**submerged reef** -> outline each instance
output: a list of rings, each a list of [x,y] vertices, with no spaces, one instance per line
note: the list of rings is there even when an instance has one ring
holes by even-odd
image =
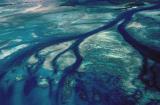
[[[160,22],[159,18],[160,2],[157,0],[153,1],[125,0],[94,0],[90,4],[91,0],[71,0],[53,1],[46,1],[48,2],[39,1],[40,4],[24,2],[22,5],[17,5],[22,1],[14,2],[15,3],[9,2],[0,4],[0,8],[3,12],[0,12],[0,23],[3,23],[0,27],[0,105],[160,105],[160,50],[159,46],[160,42],[159,37]],[[107,2],[102,6],[97,4],[97,2]],[[22,10],[17,10],[17,8],[21,8]],[[54,2],[54,5],[49,5]]]

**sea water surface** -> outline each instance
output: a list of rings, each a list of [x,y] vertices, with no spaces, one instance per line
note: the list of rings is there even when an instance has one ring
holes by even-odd
[[[0,6],[0,105],[160,105],[160,95],[159,91],[160,87],[160,73],[160,59],[158,54],[153,52],[159,51],[160,47],[160,16],[159,7],[155,9],[151,10],[140,11],[134,14],[130,22],[126,25],[126,29],[132,38],[140,43],[135,42],[131,43],[121,34],[125,33],[116,28],[124,21],[121,20],[111,27],[107,28],[103,28],[99,31],[93,32],[92,31],[109,23],[123,12],[142,7],[134,6],[127,9],[124,4],[118,5],[109,4],[103,5],[93,5],[59,6],[60,3],[55,1],[38,1],[31,2],[17,2],[10,4]],[[81,36],[90,31],[91,35],[85,34],[89,37],[78,37]],[[143,71],[145,64],[147,65],[149,71]],[[144,78],[140,77],[143,72],[147,73]],[[144,7],[155,5],[153,4],[146,4]],[[134,47],[137,46],[141,46],[141,43],[147,47]],[[157,54],[156,58],[152,55]],[[148,64],[146,64],[146,60],[147,58]],[[151,47],[155,50],[150,50]]]

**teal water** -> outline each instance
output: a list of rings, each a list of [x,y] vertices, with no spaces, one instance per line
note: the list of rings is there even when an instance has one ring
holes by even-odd
[[[153,4],[146,3],[144,6],[138,6],[128,7],[124,4],[114,5],[109,3],[101,5],[90,4],[86,5],[66,6],[59,6],[59,2],[48,2],[20,3],[16,3],[12,5],[0,6],[0,105],[160,105],[160,75],[159,77],[160,69],[160,52],[159,48],[160,40],[160,7],[159,3]]]

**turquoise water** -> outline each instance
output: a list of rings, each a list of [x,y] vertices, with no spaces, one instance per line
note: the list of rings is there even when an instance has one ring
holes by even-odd
[[[160,40],[160,7],[159,3],[153,4],[146,3],[144,6],[138,6],[128,7],[124,4],[114,5],[109,3],[101,5],[95,4],[68,6],[60,6],[58,1],[47,1],[45,2],[19,3],[15,3],[11,5],[0,6],[0,105],[159,105],[160,103],[160,74],[160,52],[159,48]]]

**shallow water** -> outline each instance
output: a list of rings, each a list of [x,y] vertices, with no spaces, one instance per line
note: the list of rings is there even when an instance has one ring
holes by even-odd
[[[123,12],[138,8],[144,8],[154,5],[148,4],[143,7],[124,8],[124,5],[114,5],[110,4],[102,5],[88,5],[66,6],[59,6],[59,2],[47,2],[21,3],[17,3],[11,5],[0,7],[0,105],[160,105],[160,95],[159,91],[160,87],[160,75],[158,74],[160,69],[159,47],[160,41],[160,5],[156,4],[158,8],[151,10],[140,11],[134,14],[132,18],[126,26],[126,29],[131,37],[126,36],[124,29],[117,30],[123,22],[130,14],[125,17],[119,15]],[[107,28],[103,26],[117,19],[116,24]],[[147,58],[148,63],[145,62]]]

